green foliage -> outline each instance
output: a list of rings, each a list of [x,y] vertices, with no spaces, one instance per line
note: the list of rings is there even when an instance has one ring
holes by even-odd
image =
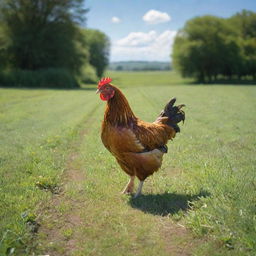
[[[85,65],[81,68],[79,78],[82,83],[96,83],[98,79],[95,68],[91,65],[89,63]]]
[[[79,87],[79,84],[71,73],[64,69],[56,68],[50,68],[48,69],[43,69],[34,71],[28,70],[14,70],[4,71],[0,72],[0,86],[11,87],[32,87],[37,88],[35,87],[44,88],[75,88]]]
[[[109,60],[109,55],[110,41],[106,35],[100,31],[96,30],[86,29],[88,30],[82,30],[82,32],[87,41],[88,44],[90,57],[89,58],[89,62],[96,70],[97,76],[100,77],[102,76],[104,71],[108,64]]]
[[[230,26],[237,35],[245,39],[250,38],[256,38],[256,28],[255,30],[256,24],[256,13],[252,11],[246,10],[242,10],[241,12],[234,15],[230,18],[227,21]]]
[[[6,26],[6,37],[9,38],[9,43],[6,49],[8,56],[9,65],[14,68],[18,68],[26,70],[33,70],[51,67],[66,68],[74,73],[82,64],[85,57],[76,47],[75,41],[79,39],[79,30],[76,25],[78,22],[78,17],[81,13],[86,11],[82,6],[83,0],[68,0],[64,1],[36,0],[38,1],[30,0],[26,1],[18,0],[3,0],[0,9],[2,23]]]
[[[3,0],[0,5],[0,66],[2,69],[0,76],[0,82],[2,86],[10,86],[41,87],[70,88],[78,86],[76,79],[83,82],[91,82],[96,80],[95,68],[98,76],[102,75],[105,68],[108,63],[109,41],[105,34],[99,31],[89,30],[83,30],[79,27],[85,20],[85,15],[88,11],[84,7],[84,0],[67,0],[63,1],[41,0],[30,0],[26,1],[20,0]]]
[[[234,77],[240,79],[246,76],[250,76],[255,79],[256,75],[256,46],[255,42],[256,26],[256,13],[247,11],[243,11],[228,19],[211,16],[196,17],[188,21],[183,29],[179,31],[175,39],[173,50],[173,61],[174,67],[178,69],[183,76],[195,77],[199,82],[210,82],[219,78],[228,78],[230,79]]]

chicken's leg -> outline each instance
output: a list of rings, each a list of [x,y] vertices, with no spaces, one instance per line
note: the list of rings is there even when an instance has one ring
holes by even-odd
[[[144,181],[140,181],[139,186],[135,195],[134,198],[139,197],[137,196],[141,195],[141,193]]]
[[[135,176],[131,176],[129,181],[122,193],[125,194],[131,194],[133,191],[134,186],[134,182]]]

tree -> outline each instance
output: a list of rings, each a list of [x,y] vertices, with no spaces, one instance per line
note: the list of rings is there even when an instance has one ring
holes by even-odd
[[[78,26],[85,21],[84,15],[87,11],[83,6],[83,0],[2,0],[0,6],[0,22],[6,27],[5,36],[8,40],[8,46],[5,48],[8,56],[8,63],[14,68],[19,68],[25,70],[35,70],[52,67],[64,68],[75,74],[86,59],[86,54],[78,47],[78,43],[83,44]]]
[[[90,30],[86,29],[88,30],[83,30],[84,35],[88,44],[89,50],[89,62],[96,70],[97,76],[100,77],[104,74],[103,73],[109,62],[109,54],[110,42],[108,38],[105,34],[100,31],[96,30]]]
[[[243,65],[240,71],[240,76],[245,75],[243,76],[249,75],[253,76],[256,80],[256,13],[251,11],[244,10],[239,13],[235,14],[235,15],[228,19],[228,23],[233,30],[237,37],[241,51]]]
[[[241,12],[234,15],[228,19],[227,18],[228,23],[233,30],[237,35],[238,36],[242,38],[256,38],[256,13],[248,10],[242,10]]]
[[[211,81],[219,76],[231,79],[235,77],[239,78],[249,75],[256,78],[256,13],[248,11],[243,11],[227,19],[211,16],[206,16],[193,18],[186,23],[183,29],[178,32],[174,42],[173,53],[173,61],[174,67],[181,71],[183,76],[188,76],[197,78],[200,82]]]
[[[3,23],[0,22],[0,68],[6,66],[7,64],[7,53],[6,49],[8,46],[8,39],[5,35],[5,31],[6,29]]]
[[[225,72],[229,75],[233,75],[233,59],[239,55],[239,50],[233,37],[232,36],[232,31],[226,24],[224,19],[212,16],[204,16],[195,18],[187,22],[185,26],[177,35],[175,39],[173,52],[174,66],[181,70],[182,74],[186,76],[195,76],[201,82],[205,82],[206,78],[210,82],[227,67],[230,68]],[[231,37],[226,37],[228,33]]]

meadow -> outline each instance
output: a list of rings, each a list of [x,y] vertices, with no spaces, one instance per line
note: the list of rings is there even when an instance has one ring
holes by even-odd
[[[153,121],[170,97],[177,97],[177,102],[186,104],[186,120],[176,138],[168,144],[169,150],[164,159],[162,168],[145,182],[142,196],[135,199],[120,193],[128,180],[127,175],[120,169],[115,160],[101,143],[100,130],[105,105],[95,93],[96,85],[88,85],[76,90],[22,89],[0,89],[0,245],[0,255],[111,255],[255,255],[256,249],[256,178],[255,165],[256,87],[241,85],[195,85],[189,80],[181,79],[175,72],[107,72],[105,76],[112,76],[114,84],[121,88],[137,116],[144,120]]]

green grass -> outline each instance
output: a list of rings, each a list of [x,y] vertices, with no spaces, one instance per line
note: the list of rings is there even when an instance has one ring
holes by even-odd
[[[9,89],[1,89],[0,108],[0,163],[1,186],[0,191],[1,196],[0,205],[1,209],[0,214],[0,255],[2,255],[10,248],[25,248],[30,237],[27,232],[27,224],[29,216],[36,218],[35,214],[42,202],[50,198],[51,193],[46,193],[47,189],[54,190],[59,186],[59,177],[64,169],[66,156],[69,142],[76,136],[75,130],[82,120],[87,117],[96,106],[95,99],[91,96],[95,93],[88,91],[27,90]]]
[[[152,86],[168,86],[173,85],[188,84],[193,82],[193,80],[188,78],[185,79],[181,77],[178,73],[174,71],[170,72],[166,71],[156,71],[138,72],[112,71],[108,71],[105,76],[110,76],[114,81],[112,82],[120,87],[120,88],[125,87],[134,87],[147,86],[145,87]]]
[[[170,243],[180,246],[195,239],[187,234],[183,237],[173,229],[177,222],[190,228],[195,237],[202,240],[189,248],[196,255],[254,255],[256,250],[255,234],[256,230],[256,199],[255,145],[256,105],[255,100],[256,86],[205,86],[181,85],[185,82],[177,74],[166,72],[120,72],[109,72],[114,84],[121,86],[135,113],[144,120],[153,121],[163,106],[171,97],[176,96],[179,103],[186,103],[186,122],[181,127],[181,132],[169,145],[169,152],[165,157],[161,170],[145,182],[143,196],[136,200],[119,194],[129,179],[102,144],[100,138],[100,127],[105,105],[91,90],[35,90],[1,89],[0,100],[0,173],[1,177],[0,198],[0,256],[14,251],[13,255],[31,255],[32,250],[43,254],[61,255],[67,246],[72,247],[73,255],[167,255],[175,252]],[[72,179],[64,176],[72,151],[76,156],[70,168],[80,171],[83,178]],[[60,195],[61,201],[50,203],[53,194],[60,191],[65,191],[65,195]],[[55,241],[54,237],[48,237],[44,230],[59,232]],[[37,221],[40,224],[38,238],[31,240],[35,232]],[[66,223],[70,216],[77,223],[72,225]]]

